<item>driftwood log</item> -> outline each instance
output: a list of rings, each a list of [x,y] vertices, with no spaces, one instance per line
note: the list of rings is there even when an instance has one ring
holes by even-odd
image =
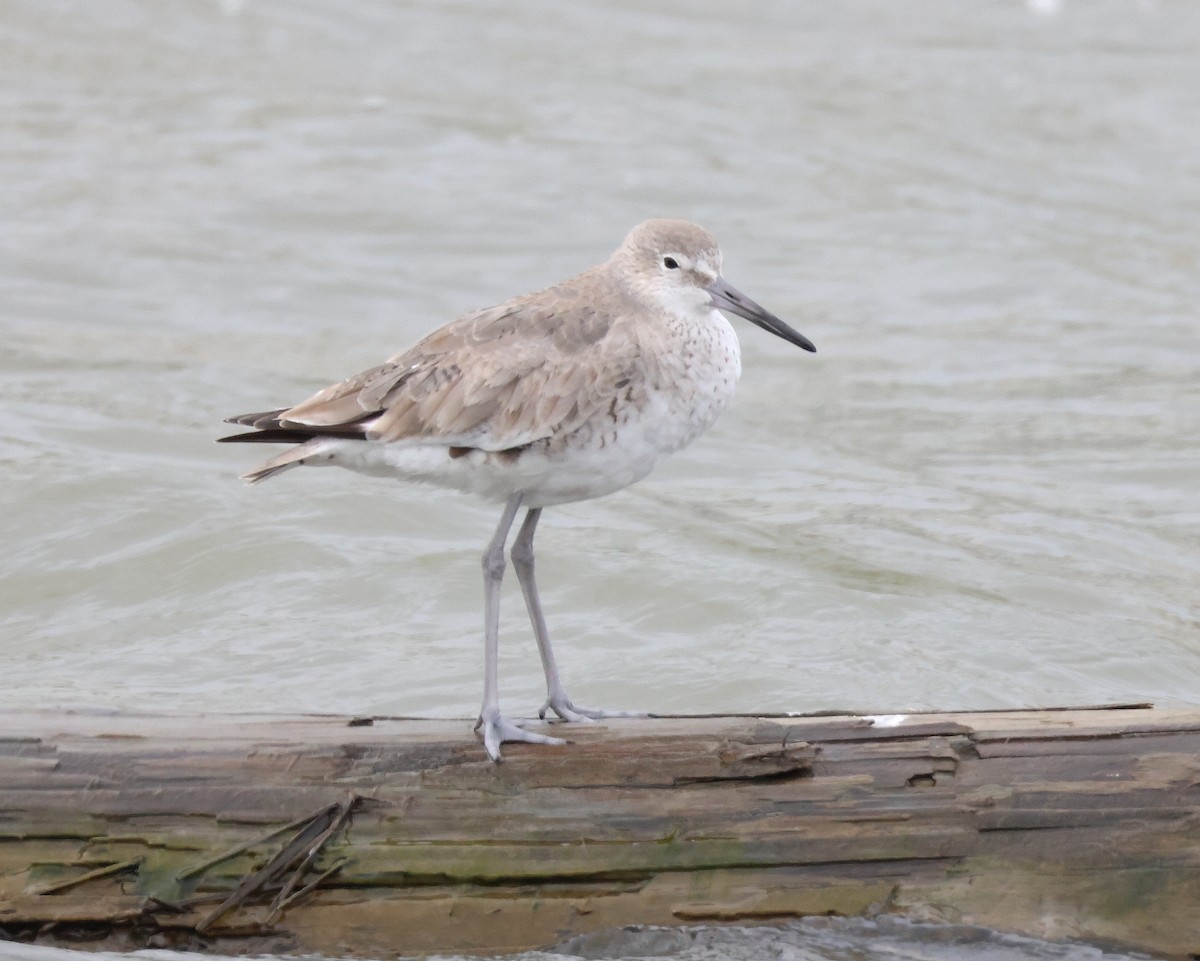
[[[374,956],[441,951],[506,951],[549,945],[571,935],[634,923],[767,922],[814,914],[903,914],[915,919],[971,922],[1047,938],[1086,938],[1179,958],[1200,955],[1200,709],[1161,710],[1144,706],[870,718],[859,716],[654,718],[574,727],[570,748],[507,744],[505,764],[488,764],[468,722],[314,716],[108,716],[0,711],[0,938],[122,947],[159,946]]]

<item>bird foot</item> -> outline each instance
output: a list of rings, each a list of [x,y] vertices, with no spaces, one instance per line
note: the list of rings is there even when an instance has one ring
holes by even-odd
[[[650,716],[642,712],[631,712],[584,708],[575,706],[565,694],[550,696],[539,710],[538,715],[539,719],[545,719],[548,712],[552,711],[564,722],[575,722],[588,723],[598,720],[616,718],[636,718]]]
[[[527,731],[517,724],[505,718],[497,712],[487,716],[481,715],[476,724],[475,731],[481,734],[486,752],[493,762],[500,763],[503,759],[499,746],[504,743],[519,742],[558,745],[565,745],[569,741],[559,738]]]

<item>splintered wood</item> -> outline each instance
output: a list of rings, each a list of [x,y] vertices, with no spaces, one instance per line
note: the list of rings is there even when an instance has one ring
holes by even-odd
[[[636,719],[570,728],[569,748],[509,744],[503,765],[487,763],[466,722],[269,716],[150,717],[0,713],[0,939],[132,947],[215,948],[232,953],[317,952],[338,956],[517,950],[548,945],[575,934],[636,923],[769,922],[810,914],[903,914],[915,919],[971,922],[1047,938],[1092,938],[1182,959],[1200,950],[1200,711],[1135,707],[871,717],[720,717]]]

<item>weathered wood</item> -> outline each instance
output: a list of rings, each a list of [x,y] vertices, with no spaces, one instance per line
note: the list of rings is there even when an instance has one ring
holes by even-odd
[[[715,717],[630,720],[572,728],[570,748],[509,744],[503,766],[487,763],[466,722],[299,716],[152,717],[0,713],[0,937],[46,940],[89,937],[113,946],[217,946],[223,951],[315,951],[336,955],[515,950],[553,943],[572,934],[632,923],[777,920],[807,914],[900,912],[919,919],[967,921],[1039,936],[1098,938],[1180,959],[1200,950],[1200,711],[1138,708],[866,717]]]

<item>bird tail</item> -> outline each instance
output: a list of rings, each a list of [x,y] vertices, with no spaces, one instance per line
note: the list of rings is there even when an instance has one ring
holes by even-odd
[[[219,438],[218,443],[286,443],[296,445],[268,460],[253,470],[240,476],[246,481],[253,484],[304,463],[305,459],[314,454],[323,439],[310,432],[268,426],[252,431]],[[265,418],[270,415],[246,415],[241,418],[231,418],[228,422],[253,426],[255,418]]]
[[[250,431],[219,438],[218,443],[284,443],[297,445],[241,476],[250,483],[256,483],[281,472],[303,464],[310,458],[322,452],[323,446],[331,441],[344,440],[363,440],[366,432],[365,420],[369,419],[369,415],[341,424],[315,426],[286,421],[283,417],[290,409],[282,408],[271,411],[251,413],[229,418],[225,422],[255,428]]]
[[[308,457],[313,455],[320,443],[317,438],[298,445],[268,460],[253,470],[242,475],[242,479],[252,484],[257,483],[285,471],[302,465]]]

